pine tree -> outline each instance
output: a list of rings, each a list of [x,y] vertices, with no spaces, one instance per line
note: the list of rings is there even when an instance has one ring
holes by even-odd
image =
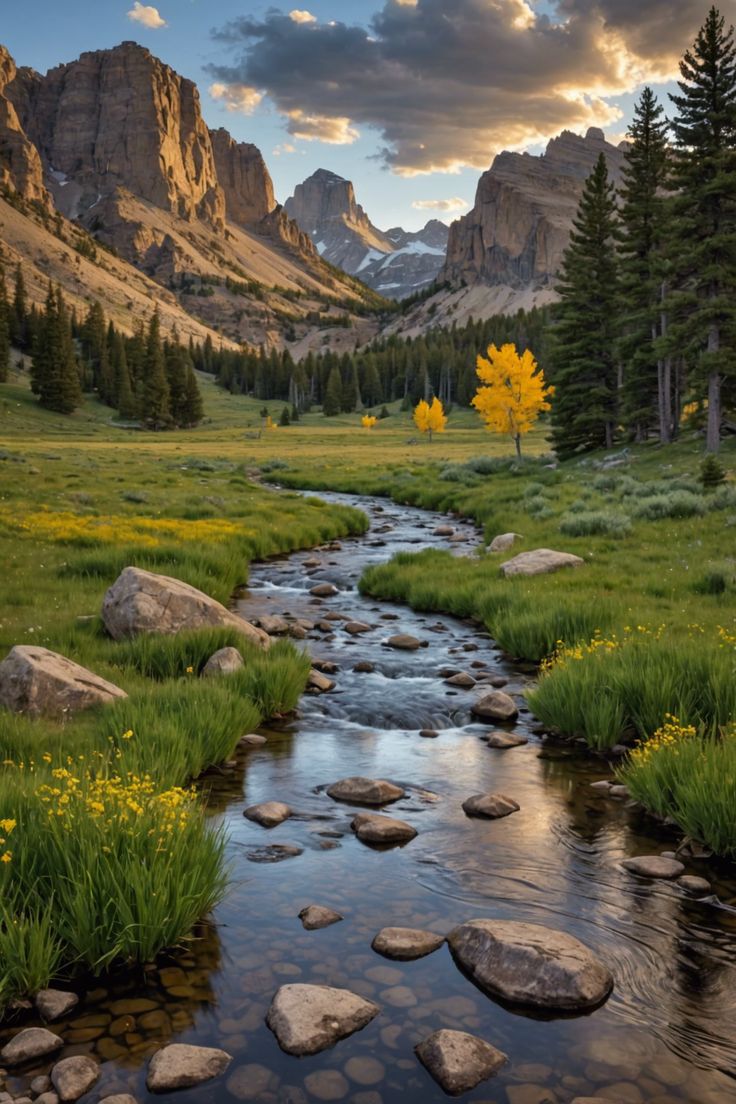
[[[614,345],[616,334],[617,268],[615,246],[615,203],[613,186],[609,180],[605,157],[601,154],[593,172],[586,182],[568,247],[564,255],[559,285],[560,301],[555,310],[549,376],[555,387],[555,401],[552,412],[553,434],[556,450],[561,457],[570,456],[580,450],[611,446],[617,419],[617,372]]]
[[[342,404],[343,392],[342,380],[340,370],[338,365],[334,364],[329,375],[324,395],[323,404],[323,413],[327,416],[334,416],[340,413]]]
[[[71,414],[81,403],[81,389],[74,348],[69,314],[60,289],[49,288],[45,311],[37,334],[32,373],[41,405],[58,413]]]
[[[0,266],[0,382],[5,382],[8,377],[10,362],[10,306],[8,302],[4,271]]]
[[[27,315],[28,315],[27,299],[23,274],[20,264],[18,264],[16,270],[13,302],[10,318],[10,333],[11,343],[23,351],[28,351]]]
[[[673,248],[686,323],[679,332],[689,339],[695,352],[703,396],[707,392],[708,407],[707,450],[713,453],[719,449],[722,412],[722,388],[736,377],[736,196],[736,48],[732,26],[726,32],[724,19],[713,6],[691,49],[687,51],[681,63],[680,94],[671,97],[678,110],[673,125],[676,147],[674,182],[676,191]]]
[[[189,364],[186,371],[185,396],[183,409],[180,415],[181,419],[179,424],[187,428],[195,426],[201,422],[204,415],[204,407],[198,382],[193,367]]]
[[[620,209],[621,231],[619,257],[622,336],[618,350],[624,369],[622,400],[622,420],[636,440],[642,440],[650,428],[658,424],[662,440],[668,441],[673,434],[670,359],[662,354],[660,339],[666,334],[666,313],[663,306],[666,286],[666,276],[663,246],[666,235],[668,206],[663,191],[666,186],[668,170],[667,124],[663,117],[663,109],[650,88],[646,87],[634,109],[634,118],[629,130],[630,145],[625,154]]]
[[[177,343],[167,343],[165,353],[166,374],[169,393],[169,412],[175,425],[184,425],[188,416],[187,405],[187,379],[188,359],[185,351],[182,346]]]
[[[160,318],[157,310],[152,317],[147,331],[142,394],[142,416],[147,427],[156,430],[168,427],[171,423],[169,404],[169,390],[166,374],[164,353],[160,333]]]
[[[126,345],[121,335],[115,332],[112,343],[111,360],[115,378],[115,407],[123,419],[127,421],[136,420],[139,414],[139,409],[133,388],[127,361]]]

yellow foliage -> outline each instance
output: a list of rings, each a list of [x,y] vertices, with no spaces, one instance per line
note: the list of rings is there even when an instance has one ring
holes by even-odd
[[[364,415],[361,419],[361,425],[365,428],[370,430],[374,427],[377,421],[377,417],[370,415]]]
[[[425,400],[421,400],[414,410],[413,419],[420,432],[429,434],[430,441],[433,433],[440,433],[444,432],[447,420],[441,401],[436,396],[430,405]]]
[[[476,363],[478,376],[484,386],[479,386],[472,403],[483,419],[489,431],[509,435],[514,439],[519,455],[521,436],[532,428],[540,413],[551,408],[548,399],[554,392],[554,388],[546,385],[543,372],[538,366],[532,353],[527,349],[520,357],[514,344],[504,344],[500,350],[493,344],[488,347],[488,358],[478,355]]]
[[[0,510],[0,525],[29,538],[67,543],[96,544],[133,543],[147,547],[158,547],[162,540],[181,542],[199,542],[206,543],[223,541],[251,532],[235,522],[220,518],[191,520],[185,519],[138,517],[123,515],[79,515],[65,511],[53,511],[46,509],[22,513],[7,508]]]
[[[265,428],[268,430],[273,430],[277,429],[277,424],[273,420],[269,414],[265,420]]]

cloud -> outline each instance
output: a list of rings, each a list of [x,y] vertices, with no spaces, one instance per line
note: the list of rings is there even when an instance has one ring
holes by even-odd
[[[132,21],[137,22],[149,29],[159,29],[167,26],[167,22],[161,16],[156,7],[142,4],[139,0],[135,0],[133,8],[126,13],[128,18]]]
[[[451,198],[416,200],[411,203],[412,208],[419,210],[433,210],[445,212],[454,212],[464,210],[469,207],[469,203],[465,200],[459,197],[453,197]]]
[[[294,22],[300,24],[309,24],[314,23],[317,21],[315,16],[307,10],[294,9],[289,14],[289,18]]]
[[[396,173],[407,176],[435,171],[456,172],[465,167],[486,168],[494,152],[504,148],[518,149],[544,142],[565,128],[582,131],[591,125],[619,130],[622,112],[613,99],[644,82],[673,76],[681,53],[691,43],[705,12],[701,0],[547,0],[544,13],[533,0],[384,0],[368,27],[339,22],[301,22],[271,7],[262,18],[247,15],[233,20],[212,34],[233,55],[209,67],[216,81],[226,83],[261,88],[284,117],[290,135],[338,142],[355,141],[358,126],[372,128],[381,136],[379,156]],[[725,16],[736,14],[736,0],[721,0]]]
[[[215,100],[222,102],[228,112],[237,112],[249,115],[256,109],[263,99],[263,94],[251,86],[235,83],[227,84],[220,82],[215,82],[208,89],[210,96]]]
[[[276,157],[283,155],[289,155],[297,152],[296,148],[292,143],[285,142],[275,147],[272,151],[272,155]]]

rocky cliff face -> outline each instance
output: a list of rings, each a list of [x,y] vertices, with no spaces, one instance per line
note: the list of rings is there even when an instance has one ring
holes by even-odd
[[[16,82],[17,70],[14,61],[6,49],[0,45],[0,182],[19,194],[25,200],[40,202],[45,207],[50,208],[51,199],[44,185],[41,159],[36,148],[25,133],[15,105],[8,92]]]
[[[272,181],[260,150],[253,144],[236,142],[224,128],[209,131],[218,181],[224,193],[228,219],[242,226],[248,226],[261,220],[271,213],[276,205]]]
[[[567,131],[551,141],[542,156],[504,152],[498,155],[489,170],[480,177],[473,210],[451,225],[443,278],[456,286],[482,284],[525,291],[553,287],[569,237],[585,179],[589,176],[600,153],[605,154],[613,180],[619,181],[623,160],[623,150],[607,142],[601,129],[590,128],[584,138]]]
[[[437,220],[431,220],[423,230],[411,234],[397,227],[384,233],[376,227],[356,200],[352,182],[321,168],[296,188],[294,194],[285,204],[285,210],[309,236],[322,257],[387,297],[401,299],[421,289],[434,281],[444,260],[448,228]]]

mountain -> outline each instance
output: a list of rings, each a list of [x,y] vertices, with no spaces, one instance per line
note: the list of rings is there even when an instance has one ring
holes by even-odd
[[[203,120],[197,87],[133,41],[111,49],[89,52],[42,75],[30,69],[17,69],[7,50],[0,46],[0,237],[6,261],[23,263],[32,298],[43,300],[49,277],[60,282],[75,303],[99,298],[110,315],[119,315],[121,296],[135,304],[122,327],[129,329],[140,313],[134,289],[141,289],[147,314],[157,301],[166,319],[187,333],[210,333],[231,342],[282,344],[285,339],[305,341],[318,329],[318,342],[331,343],[340,322],[345,342],[353,346],[368,327],[362,318],[379,300],[359,283],[334,272],[321,259],[312,242],[275,202],[272,181],[258,148],[236,141],[223,129],[211,131]],[[346,313],[359,332],[344,336]]]
[[[601,152],[605,155],[613,181],[619,183],[626,144],[616,146],[608,142],[600,128],[590,128],[584,137],[567,131],[550,141],[542,155],[501,152],[479,180],[473,209],[450,226],[446,260],[438,280],[450,286],[422,304],[403,323],[409,333],[418,333],[429,324],[439,325],[455,320],[459,325],[470,317],[481,318],[553,302],[556,298],[555,283],[584,185]]]
[[[401,299],[420,291],[435,281],[444,262],[448,233],[446,225],[438,220],[430,220],[422,230],[412,233],[396,228],[383,232],[376,227],[356,200],[353,183],[325,169],[320,169],[295,188],[294,195],[285,202],[285,210],[308,235],[323,258],[389,298]]]

